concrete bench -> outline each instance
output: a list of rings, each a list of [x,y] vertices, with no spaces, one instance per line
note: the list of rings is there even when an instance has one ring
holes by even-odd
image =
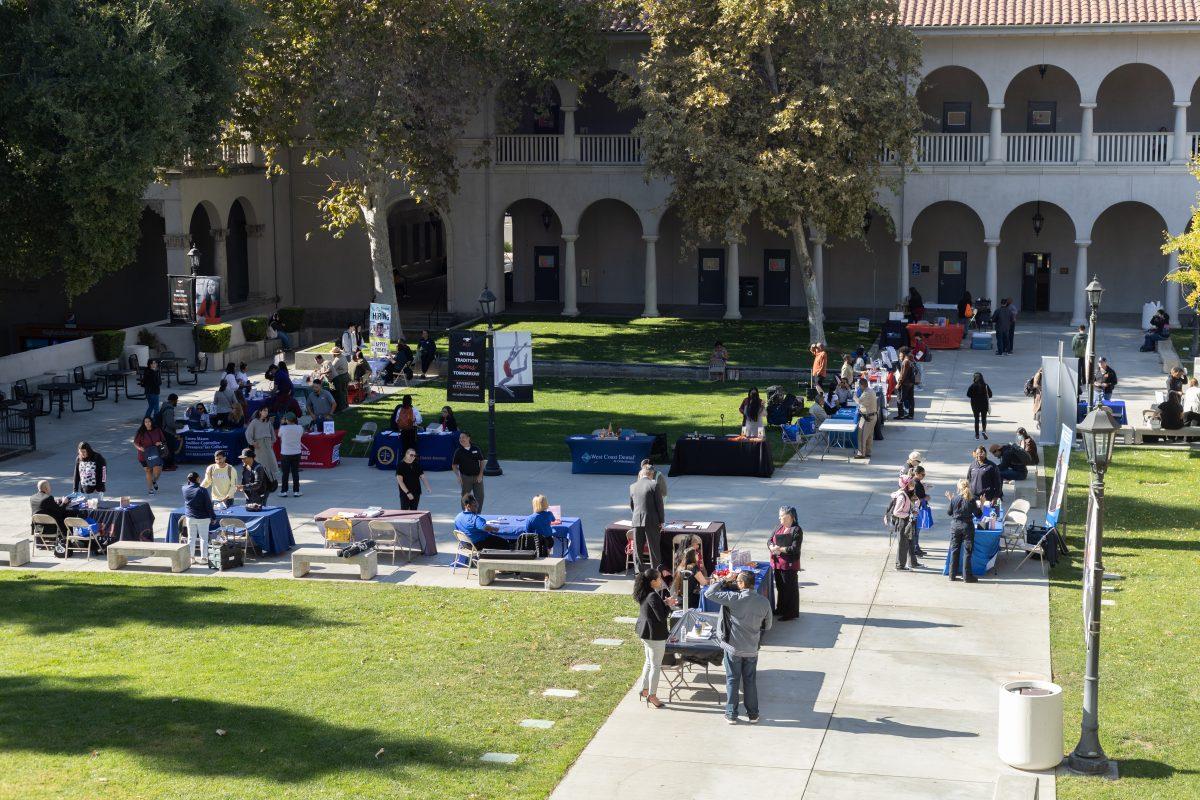
[[[14,567],[23,565],[29,562],[31,558],[31,552],[33,540],[31,537],[21,537],[13,539],[0,540],[0,553],[7,553],[10,566]]]
[[[191,564],[186,543],[119,541],[109,545],[107,549],[107,562],[109,570],[117,570],[126,566],[129,560],[150,557],[162,557],[170,560],[172,573],[180,573],[188,570]]]
[[[556,558],[528,559],[492,559],[480,558],[477,562],[479,577],[479,584],[483,586],[492,585],[496,572],[513,572],[545,576],[547,589],[559,589],[565,584],[566,570],[566,558]]]
[[[1133,444],[1143,444],[1145,436],[1165,437],[1183,437],[1189,441],[1193,439],[1200,439],[1200,426],[1191,426],[1173,430],[1169,429],[1134,426],[1129,426]],[[1129,432],[1125,436],[1125,443],[1129,444]]]
[[[378,553],[374,549],[348,557],[339,556],[337,550],[322,548],[306,548],[295,549],[291,556],[293,577],[300,578],[308,574],[313,564],[342,564],[358,567],[361,580],[369,580],[376,577],[378,569]]]

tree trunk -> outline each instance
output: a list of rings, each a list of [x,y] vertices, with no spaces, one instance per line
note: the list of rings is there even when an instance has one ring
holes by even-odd
[[[368,237],[374,281],[374,302],[391,305],[392,323],[391,336],[393,341],[403,336],[402,331],[390,249],[390,241],[385,209],[381,207],[386,195],[386,181],[373,181],[367,193],[367,203],[361,209]]]
[[[808,245],[803,216],[798,214],[791,226],[792,239],[806,298],[810,336],[810,344],[825,343],[823,299],[820,295],[817,279]]]

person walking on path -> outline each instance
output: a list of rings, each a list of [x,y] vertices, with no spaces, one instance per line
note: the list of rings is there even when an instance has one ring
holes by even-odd
[[[913,419],[915,414],[915,400],[916,368],[909,348],[905,346],[900,348],[900,354],[901,358],[898,381],[899,394],[897,415],[894,419]]]
[[[987,450],[981,445],[973,450],[974,461],[968,469],[966,479],[973,495],[979,499],[994,502],[1003,499],[1002,480],[997,465],[989,460],[987,456]]]
[[[244,434],[247,444],[255,449],[257,460],[272,479],[278,481],[279,477],[279,468],[274,451],[274,444],[277,437],[275,429],[270,417],[270,410],[266,405],[258,409],[254,418],[248,423]]]
[[[423,485],[426,490],[432,492],[431,487],[420,463],[416,449],[407,447],[402,458],[396,466],[395,473],[400,502],[402,510],[418,510]]]
[[[803,529],[798,525],[796,508],[789,506],[782,506],[779,510],[779,525],[769,539],[768,544],[776,591],[776,615],[783,621],[798,619],[799,613],[798,574],[800,567],[800,557],[803,538]]]
[[[957,483],[957,493],[946,492],[946,497],[950,501],[948,513],[952,520],[950,551],[950,564],[949,579],[953,581],[958,580],[961,573],[963,582],[972,583],[978,580],[973,573],[972,562],[974,535],[974,520],[977,504],[966,479],[960,479]]]
[[[98,493],[102,494],[106,491],[107,471],[105,458],[93,449],[89,442],[79,442],[77,449],[77,458],[75,463],[73,483],[73,491],[88,494]]]
[[[476,513],[482,513],[484,501],[484,493],[483,470],[484,458],[478,446],[472,444],[470,434],[465,431],[460,431],[459,440],[459,445],[452,458],[452,468],[459,482],[462,498],[473,495],[476,502]]]
[[[724,662],[727,695],[725,717],[729,724],[737,723],[739,707],[739,684],[749,723],[759,723],[760,715],[757,688],[757,665],[762,633],[772,627],[773,619],[769,600],[755,590],[755,572],[743,569],[734,579],[711,583],[704,594],[707,599],[720,606],[717,639],[724,652]]]
[[[283,415],[278,433],[280,448],[280,456],[282,463],[280,483],[280,497],[288,497],[288,481],[290,476],[292,482],[293,494],[297,497],[302,496],[300,489],[300,466],[302,451],[302,439],[304,431],[302,427],[298,425],[296,415],[290,411]]]
[[[663,563],[660,544],[660,531],[665,518],[664,502],[653,473],[653,467],[641,467],[638,477],[629,487],[631,518],[634,531],[635,560],[640,570],[648,566],[658,570],[663,570]],[[643,554],[648,552],[650,563],[645,565]]]
[[[872,451],[873,440],[879,412],[878,398],[874,390],[870,388],[869,383],[865,377],[860,377],[858,383],[858,406],[859,416],[857,426],[858,448],[855,454],[854,458],[865,459],[870,458]]]
[[[1070,345],[1072,353],[1077,358],[1077,383],[1078,387],[1077,396],[1080,396],[1090,377],[1087,373],[1085,362],[1087,347],[1087,337],[1086,326],[1081,324],[1071,340]]]
[[[986,430],[987,424],[987,416],[990,409],[990,400],[994,394],[980,372],[975,372],[971,384],[968,388],[966,394],[969,399],[974,422],[975,438],[979,440],[982,430],[982,435],[985,440],[988,438]]]
[[[664,584],[662,577],[657,570],[648,568],[640,571],[635,577],[633,589],[634,600],[639,603],[639,613],[636,623],[636,631],[643,644],[645,655],[645,660],[639,684],[640,688],[639,697],[652,707],[658,709],[667,707],[656,695],[669,629],[670,607],[676,603],[674,598],[664,599],[661,594]]]
[[[896,570],[902,570],[920,568],[914,540],[916,505],[912,491],[913,477],[901,476],[898,482],[898,489],[892,493],[890,503],[884,518],[885,524],[891,526],[897,538]]]
[[[151,358],[148,362],[140,378],[140,382],[144,389],[148,405],[144,416],[154,419],[158,414],[160,406],[160,397],[162,378],[159,368],[159,360]]]
[[[163,452],[165,445],[165,440],[161,431],[150,416],[145,416],[135,435],[133,442],[138,454],[137,459],[144,470],[148,494],[155,494],[158,489],[158,480],[161,474],[164,461]]]

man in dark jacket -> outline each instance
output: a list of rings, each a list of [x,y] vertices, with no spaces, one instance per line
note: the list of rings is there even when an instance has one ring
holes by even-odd
[[[899,391],[898,403],[896,419],[914,419],[915,403],[916,367],[909,347],[905,346],[900,348],[899,352],[901,359],[897,384]]]
[[[58,524],[60,535],[65,535],[66,529],[65,520],[70,514],[67,508],[63,505],[52,495],[50,482],[42,480],[37,485],[37,492],[30,498],[31,514],[44,514],[54,519]]]
[[[1012,347],[1014,342],[1016,314],[1009,298],[1003,298],[1000,305],[993,314],[993,321],[996,331],[997,355],[1012,354]]]
[[[1001,480],[1024,480],[1027,476],[1026,455],[1023,449],[1010,444],[1003,445],[992,445],[990,449],[991,455],[999,460],[997,467]]]
[[[216,513],[213,506],[210,492],[200,485],[200,477],[198,473],[192,472],[187,475],[186,482],[182,490],[184,500],[186,529],[188,534],[189,552],[194,553],[196,541],[200,543],[199,556],[206,563],[208,559],[209,533],[216,523]]]
[[[635,557],[639,570],[644,569],[643,554],[648,548],[651,566],[662,571],[663,565],[660,549],[660,531],[665,518],[664,500],[654,476],[653,466],[643,466],[639,472],[638,478],[630,487],[630,507],[632,511],[632,521],[635,531]]]
[[[973,494],[979,498],[994,501],[1003,499],[1002,486],[1002,480],[997,465],[987,459],[987,452],[983,446],[979,446],[973,452],[975,461],[969,468],[966,476]]]
[[[240,455],[243,466],[241,473],[241,483],[236,487],[246,495],[247,505],[254,504],[265,507],[269,493],[267,487],[268,478],[263,466],[256,462],[254,448],[245,448]]]

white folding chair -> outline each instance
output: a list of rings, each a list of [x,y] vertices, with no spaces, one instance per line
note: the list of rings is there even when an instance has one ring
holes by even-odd
[[[456,573],[459,564],[458,560],[460,555],[466,556],[468,561],[467,568],[467,578],[469,581],[472,568],[477,568],[477,563],[480,553],[476,546],[464,532],[455,529],[454,534],[458,545],[452,568],[452,573]]]
[[[354,436],[347,451],[348,456],[353,455],[355,448],[359,445],[364,446],[364,451],[370,447],[373,442],[378,429],[377,422],[365,422],[356,436]]]
[[[1030,501],[1023,499],[1017,499],[1010,505],[1005,515],[1002,525],[1001,537],[1002,545],[1006,551],[1017,549],[1019,545],[1025,541],[1025,533],[1028,522],[1028,513],[1030,509]]]
[[[31,520],[33,528],[34,549],[42,549],[52,553],[56,544],[59,531],[58,524],[55,519],[45,514],[34,514]]]

